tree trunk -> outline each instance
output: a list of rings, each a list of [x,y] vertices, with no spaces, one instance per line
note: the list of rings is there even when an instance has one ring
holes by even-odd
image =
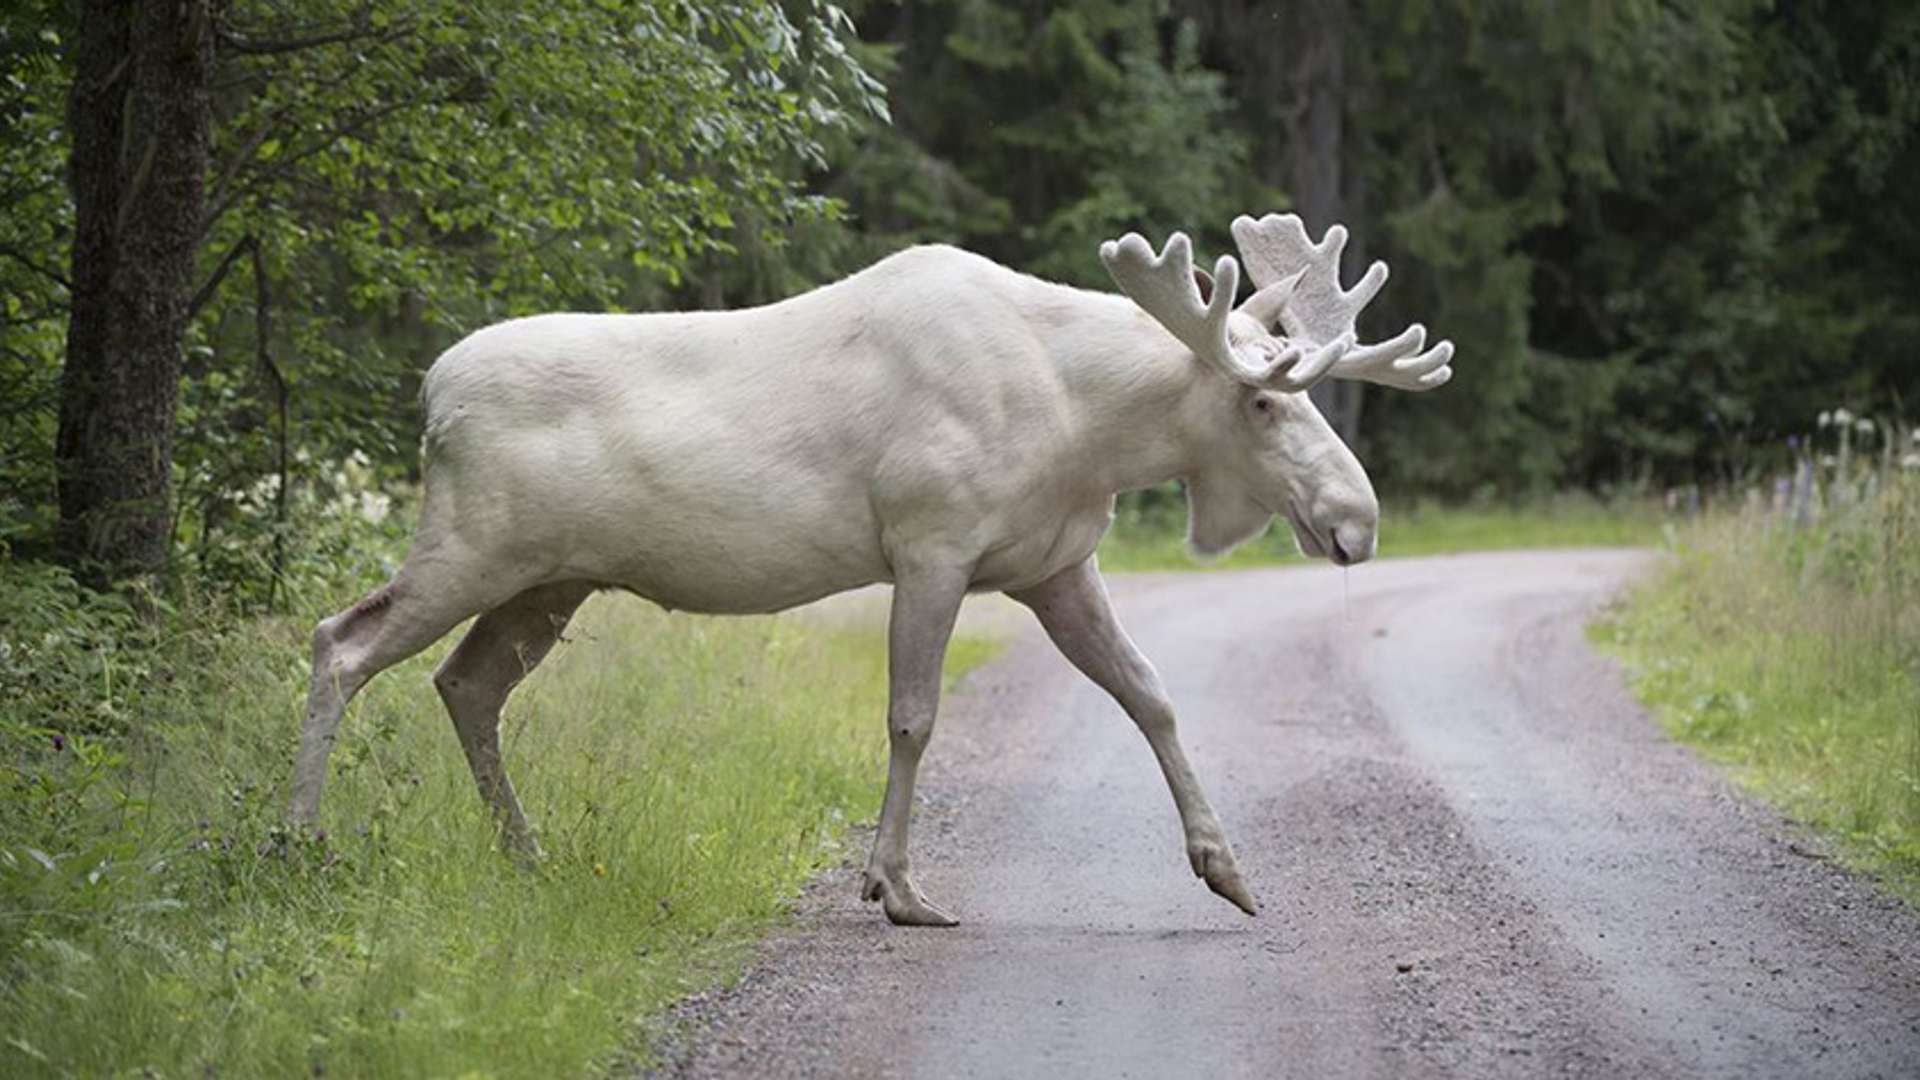
[[[209,133],[208,86],[213,49],[208,0],[82,0],[75,85],[69,103],[69,180],[75,203],[71,306],[56,448],[60,507],[59,547],[64,558],[89,585],[104,586],[163,569],[168,550],[174,426],[182,348],[202,220]]]
[[[1288,91],[1287,172],[1297,211],[1316,237],[1344,218],[1343,185],[1344,143],[1346,0],[1306,0],[1292,7],[1281,51],[1287,57]],[[1344,440],[1351,445],[1358,436],[1362,397],[1360,383],[1329,379],[1313,389],[1310,396]],[[1355,262],[1356,252],[1350,248],[1344,261],[1349,269]]]
[[[1347,0],[1182,0],[1177,9],[1202,26],[1210,61],[1233,73],[1233,94],[1249,127],[1260,136],[1254,148],[1254,166],[1263,177],[1289,191],[1293,208],[1317,237],[1349,213],[1342,196],[1349,187],[1345,168],[1346,38],[1349,15]],[[1359,383],[1330,379],[1310,394],[1339,434],[1351,445],[1358,434],[1362,397]],[[1359,263],[1356,242],[1344,261],[1348,269]]]

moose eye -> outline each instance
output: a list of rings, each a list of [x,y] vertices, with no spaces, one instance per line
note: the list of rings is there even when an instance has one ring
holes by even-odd
[[[1271,415],[1274,407],[1271,399],[1264,395],[1255,396],[1254,403],[1254,407],[1261,413],[1267,415]]]

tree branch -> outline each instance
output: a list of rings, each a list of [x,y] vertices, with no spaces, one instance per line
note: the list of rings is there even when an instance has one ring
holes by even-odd
[[[368,127],[395,114],[424,105],[437,103],[435,99],[422,96],[403,100],[357,113],[324,133],[310,145],[278,157],[271,167],[257,174],[256,180],[266,180],[289,175],[294,166],[311,157],[332,148],[340,139],[358,135]],[[252,182],[233,184],[220,202],[208,209],[203,226],[203,235],[211,233],[215,225],[251,188]]]
[[[64,186],[64,179],[56,175],[51,175],[39,180],[26,182],[0,192],[0,207],[9,207],[30,197],[43,194],[47,192]]]
[[[221,46],[239,55],[254,56],[280,55],[333,45],[370,40],[384,43],[411,35],[415,31],[410,23],[384,28],[376,28],[364,23],[302,36],[276,39],[258,39],[245,36],[225,27],[216,29],[217,40]]]
[[[267,606],[272,611],[284,577],[286,524],[290,478],[290,448],[289,427],[290,391],[283,373],[271,356],[269,345],[271,329],[271,293],[261,245],[253,234],[247,234],[233,245],[209,279],[196,293],[190,305],[190,317],[209,301],[234,265],[243,255],[249,258],[255,286],[256,357],[260,377],[268,384],[276,414],[276,463],[275,526],[271,551]]]
[[[231,247],[206,282],[197,289],[189,303],[186,318],[190,322],[210,300],[240,257],[257,248],[257,241],[252,234],[245,235]]]
[[[41,264],[11,245],[0,243],[0,254],[9,258],[53,281],[70,292],[72,288],[71,281],[50,267]]]
[[[286,122],[295,109],[294,104],[288,104],[265,117],[258,130],[253,133],[238,150],[234,151],[217,171],[217,177],[206,200],[209,210],[204,214],[202,235],[210,234],[216,222],[232,204],[226,197],[234,183],[261,147],[278,132],[284,132]],[[343,65],[336,75],[316,81],[315,90],[333,91],[349,82],[357,73],[354,65]]]
[[[31,391],[33,382],[41,379],[41,374],[34,367],[45,359],[23,353],[10,347],[0,347],[0,352],[19,363],[22,369],[0,387],[0,415],[16,416],[38,411],[46,411],[54,407],[59,395],[57,380],[46,380],[36,393]]]
[[[224,205],[226,195],[241,171],[276,130],[276,122],[282,117],[276,116],[263,125],[234,155],[220,171],[206,204],[211,207],[220,207]],[[210,214],[202,234],[209,231],[218,214]]]
[[[260,374],[269,381],[276,412],[276,456],[275,525],[272,544],[267,609],[272,612],[284,578],[290,474],[289,421],[290,392],[283,373],[271,357],[269,348],[271,300],[269,283],[260,246],[250,235],[248,241],[256,289],[256,350]]]

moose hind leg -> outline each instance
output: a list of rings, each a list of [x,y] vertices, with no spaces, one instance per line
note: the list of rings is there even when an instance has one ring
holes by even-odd
[[[1062,654],[1080,671],[1115,698],[1145,736],[1163,771],[1181,819],[1191,868],[1217,894],[1252,916],[1258,908],[1240,873],[1223,828],[1203,792],[1179,741],[1172,704],[1155,669],[1120,626],[1092,558],[1030,589],[1008,594],[1032,609]]]
[[[537,858],[542,854],[502,763],[498,734],[500,713],[510,693],[543,659],[559,639],[574,612],[594,588],[589,583],[565,582],[530,589],[480,616],[460,644],[435,671],[434,684],[451,717],[481,795],[496,816],[507,848],[527,858]]]
[[[339,723],[350,701],[372,677],[426,648],[462,620],[496,602],[478,585],[453,589],[415,572],[411,563],[387,583],[345,611],[323,621],[314,630],[310,691],[295,766],[288,818],[298,824],[317,824],[329,756]]]

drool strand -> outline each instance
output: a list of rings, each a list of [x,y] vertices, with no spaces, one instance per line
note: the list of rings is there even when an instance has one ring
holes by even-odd
[[[1351,609],[1350,567],[1342,566],[1343,582],[1343,616],[1346,627],[1350,632],[1352,628]]]

